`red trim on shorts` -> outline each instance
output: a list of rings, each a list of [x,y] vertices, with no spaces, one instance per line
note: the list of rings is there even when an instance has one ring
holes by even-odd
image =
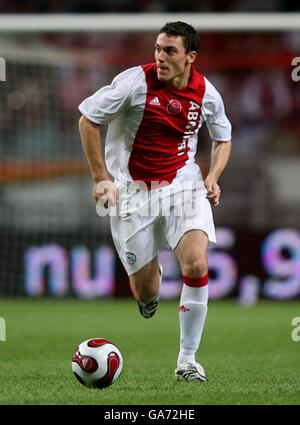
[[[207,285],[208,283],[208,272],[207,274],[201,277],[193,277],[183,276],[183,281],[187,286],[192,287],[202,287]]]

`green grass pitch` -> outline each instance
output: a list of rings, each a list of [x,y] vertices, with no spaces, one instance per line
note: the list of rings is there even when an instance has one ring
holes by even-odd
[[[157,314],[151,319],[144,319],[139,315],[137,306],[133,299],[88,301],[43,299],[39,300],[1,300],[0,305],[0,316],[6,320],[7,341],[0,343],[0,404],[61,404],[142,405],[161,404],[165,405],[238,404],[300,404],[300,342],[294,342],[291,337],[293,317],[300,316],[300,301],[283,302],[261,301],[254,307],[242,307],[233,300],[210,302],[208,315],[198,358],[206,370],[210,382],[204,384],[180,382],[175,381],[174,374],[179,338],[178,313],[178,302],[162,301]],[[93,337],[103,337],[115,342],[123,354],[124,366],[120,379],[111,387],[101,390],[91,390],[79,384],[71,372],[71,356],[78,343]]]

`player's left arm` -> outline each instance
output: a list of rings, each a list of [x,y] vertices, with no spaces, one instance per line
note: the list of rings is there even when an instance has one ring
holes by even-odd
[[[219,205],[220,201],[221,190],[218,181],[229,160],[231,151],[231,141],[218,141],[214,140],[212,146],[211,156],[211,160],[209,172],[207,176],[204,181],[205,186],[207,190],[207,197],[212,204],[212,205],[217,206]]]
[[[212,84],[205,78],[206,86],[206,91],[204,96],[202,109],[212,142],[211,158],[209,171],[204,183],[207,190],[207,197],[213,206],[219,206],[221,190],[218,182],[220,177],[228,162],[231,151],[231,129],[232,131],[231,125],[225,113],[225,108],[221,96]]]

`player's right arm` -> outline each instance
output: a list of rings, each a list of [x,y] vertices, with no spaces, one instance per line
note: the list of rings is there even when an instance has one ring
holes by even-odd
[[[79,121],[79,129],[84,153],[88,163],[94,183],[93,190],[93,196],[96,201],[101,200],[103,204],[108,206],[115,205],[118,201],[118,190],[111,180],[107,170],[102,150],[100,135],[100,125],[91,121],[82,115]]]
[[[115,205],[118,201],[118,191],[114,183],[112,182],[106,166],[102,149],[100,135],[100,130],[101,126],[109,125],[112,121],[130,107],[131,95],[137,75],[143,72],[141,67],[134,67],[123,72],[115,77],[110,85],[101,88],[91,96],[87,98],[78,106],[82,116],[79,121],[79,126],[82,143],[86,159],[89,165],[94,183],[94,196],[96,200],[100,199],[104,204],[108,203],[108,206]]]

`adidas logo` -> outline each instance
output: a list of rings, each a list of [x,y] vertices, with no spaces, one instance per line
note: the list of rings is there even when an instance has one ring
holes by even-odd
[[[179,311],[184,312],[189,311],[191,310],[183,305],[182,304],[179,308]]]
[[[152,99],[149,103],[151,105],[158,105],[156,106],[161,105],[159,100],[158,97],[156,97]]]

